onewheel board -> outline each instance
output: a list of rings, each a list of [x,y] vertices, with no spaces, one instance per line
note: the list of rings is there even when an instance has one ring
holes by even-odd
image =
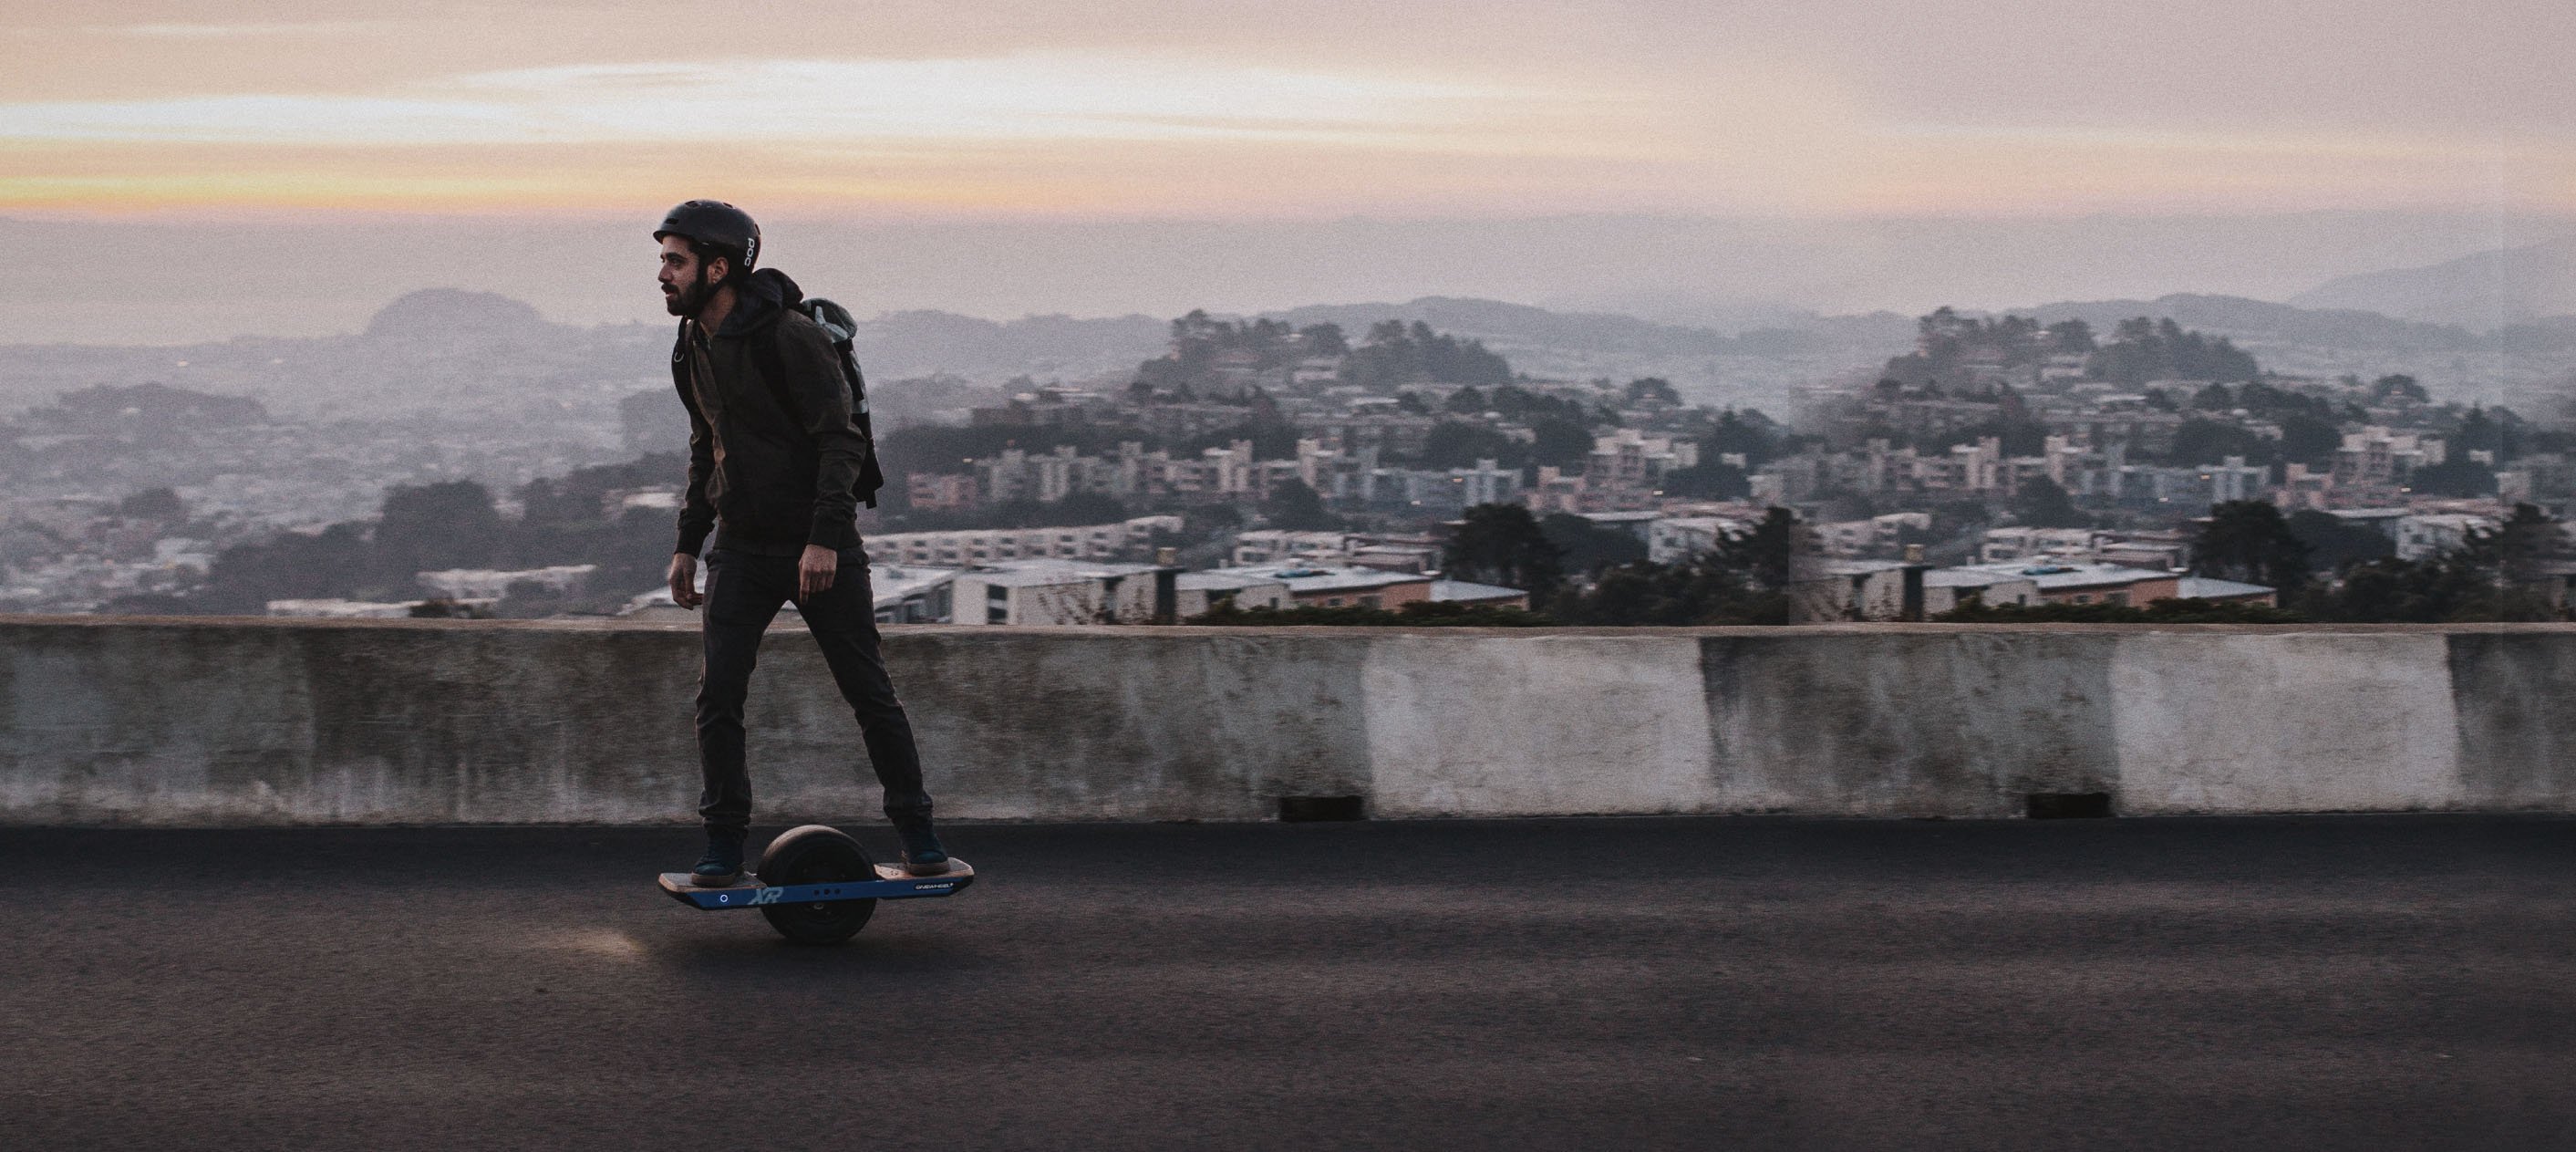
[[[714,910],[866,899],[898,899],[944,897],[969,887],[976,873],[964,860],[952,858],[949,872],[930,876],[910,876],[895,864],[876,864],[876,880],[787,885],[766,885],[747,875],[739,884],[723,887],[697,887],[686,872],[660,873],[659,885],[676,899],[701,909]]]

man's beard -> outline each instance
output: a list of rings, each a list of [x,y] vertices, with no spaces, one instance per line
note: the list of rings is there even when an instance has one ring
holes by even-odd
[[[665,290],[667,312],[674,316],[696,317],[714,293],[714,286],[708,283],[705,273],[701,271],[692,282],[673,290]]]

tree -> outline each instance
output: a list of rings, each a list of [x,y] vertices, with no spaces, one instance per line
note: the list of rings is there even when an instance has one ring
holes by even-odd
[[[2301,605],[2319,618],[2338,621],[2379,623],[2406,622],[2536,621],[2564,618],[2546,593],[2526,583],[2540,574],[2541,562],[2557,554],[2560,537],[2555,524],[2533,507],[2519,504],[2511,518],[2497,530],[2475,535],[2465,545],[2419,562],[2385,558],[2349,569],[2338,589],[2305,597]]]
[[[1599,525],[1582,516],[1561,512],[1546,516],[1539,521],[1542,532],[1559,553],[1561,568],[1571,572],[1591,574],[1606,568],[1644,561],[1648,552],[1646,544],[1632,533]]]
[[[1626,388],[1625,396],[1627,403],[1632,405],[1663,404],[1677,407],[1681,405],[1682,399],[1669,381],[1654,376],[1633,380]]]
[[[184,502],[171,487],[157,487],[136,492],[119,501],[117,510],[120,518],[152,520],[168,522],[183,519],[186,513]]]
[[[1448,544],[1443,557],[1444,571],[1454,578],[1523,589],[1531,594],[1533,604],[1544,601],[1561,582],[1560,554],[1527,508],[1516,504],[1484,504],[1466,509],[1465,520]]]
[[[2329,464],[2341,445],[2341,433],[2333,420],[2318,416],[2302,413],[2286,416],[2280,420],[2282,431],[2280,450],[2284,460],[2315,466]]]
[[[2398,402],[2430,403],[2429,395],[2412,375],[2392,374],[2378,378],[2370,387],[2374,401],[2382,403]]]
[[[472,480],[388,489],[374,537],[375,570],[390,592],[408,593],[418,571],[486,566],[493,561],[503,526],[489,491]]]
[[[1749,479],[1744,470],[1733,465],[1705,460],[1693,467],[1668,471],[1663,477],[1661,490],[1668,496],[1689,499],[1729,500],[1747,498],[1750,492]]]
[[[627,463],[580,467],[560,477],[535,479],[517,489],[516,496],[522,508],[521,525],[523,534],[566,526],[598,524],[612,516],[604,501],[608,492],[671,482],[685,474],[686,459],[678,454],[649,454]],[[899,481],[890,480],[888,488],[901,487]]]
[[[2489,455],[2490,462],[2499,464],[2509,461],[2517,449],[2519,416],[2500,406],[2491,413],[2481,406],[2473,406],[2460,419],[2448,438],[2451,458],[2465,460],[2471,452],[2483,451]]]
[[[2048,346],[2052,353],[2062,355],[2088,355],[2098,347],[2090,325],[2082,319],[2069,319],[2049,325],[2046,330]]]
[[[1119,523],[1129,518],[1130,510],[1114,497],[1099,492],[1074,491],[1055,501],[1044,504],[1028,526],[1037,527],[1075,526]]]
[[[1985,438],[1996,438],[2002,450],[2008,456],[2033,456],[2044,450],[2047,433],[2045,425],[2027,418],[1998,418],[1926,438],[1916,445],[1918,451],[1940,452],[1960,443],[1972,445]]]
[[[2134,386],[2153,379],[2239,381],[2255,379],[2262,373],[2257,361],[2224,338],[2211,339],[2198,332],[2182,330],[2170,317],[2160,320],[2141,317],[2121,321],[2111,342],[2102,345],[2088,358],[2087,373],[2094,378]]]
[[[1249,441],[1256,460],[1294,459],[1301,430],[1293,423],[1281,416],[1274,405],[1265,399],[1256,402],[1249,419],[1240,424],[1216,430],[1177,445],[1180,453],[1194,455],[1208,448],[1230,448],[1235,441]]]
[[[1312,487],[1298,479],[1289,479],[1275,487],[1262,507],[1262,514],[1270,527],[1294,531],[1322,531],[1341,528],[1341,521],[1327,510],[1320,496]]]
[[[2408,487],[2421,494],[2469,498],[2492,495],[2498,490],[2494,469],[2463,457],[2447,459],[2442,463],[2415,469],[2408,475]]]
[[[2326,573],[2340,573],[2354,565],[2393,557],[2395,543],[2384,533],[2368,526],[2355,524],[2321,511],[2302,509],[2287,516],[2285,522],[2291,533],[2310,549],[2310,565]]]
[[[210,612],[259,614],[271,599],[347,598],[355,592],[368,564],[369,546],[358,523],[336,524],[316,535],[285,532],[264,542],[236,545],[221,552],[211,565],[207,586],[200,598]]]
[[[2279,590],[2285,599],[2297,592],[2309,579],[2310,548],[2292,532],[2276,507],[2266,501],[2229,501],[2216,505],[2195,540],[2193,572],[2204,576],[2269,586]]]
[[[1984,502],[1972,497],[1943,502],[1932,509],[1933,532],[1937,537],[1948,539],[1972,532],[1981,532],[1993,521],[1993,514]]]
[[[1344,356],[1350,351],[1345,334],[1338,324],[1322,323],[1300,329],[1297,334],[1301,350],[1308,356]]]
[[[1514,377],[1508,362],[1476,341],[1461,341],[1418,322],[1409,326],[1391,319],[1372,326],[1363,344],[1351,349],[1342,364],[1341,380],[1376,392],[1390,391],[1392,386],[1419,381],[1492,386],[1509,384]]]
[[[2516,587],[2532,584],[2544,577],[2544,565],[2564,555],[2566,541],[2556,522],[2534,505],[2518,502],[2510,516],[2494,532],[2478,534],[2470,540],[2467,550],[2476,561],[2493,569],[2499,587]]]
[[[1481,459],[1494,459],[1504,467],[1517,468],[1527,461],[1529,452],[1527,447],[1484,425],[1462,421],[1447,421],[1434,426],[1427,435],[1420,459],[1424,467],[1436,469],[1473,467]]]
[[[1784,590],[1797,551],[1798,525],[1785,509],[1776,509],[1753,533],[1721,541],[1718,547],[1680,564],[1633,563],[1605,570],[1589,593],[1561,592],[1551,604],[1550,614],[1575,624],[1630,626],[1656,625],[1787,624],[1794,619],[1793,604]]]
[[[1530,451],[1530,458],[1535,464],[1569,467],[1586,463],[1594,446],[1594,441],[1590,428],[1580,422],[1556,418],[1543,418],[1532,423],[1531,428],[1534,438]]]
[[[2016,496],[2014,508],[2016,518],[2024,525],[2045,528],[2069,528],[2090,526],[2093,520],[2076,507],[2064,487],[2042,475],[2022,486]]]
[[[1707,433],[1700,438],[1701,457],[1712,462],[1725,454],[1739,454],[1745,457],[1747,467],[1757,468],[1778,454],[1783,430],[1760,411],[1748,408],[1740,411],[1732,409],[1725,410]]]
[[[2242,457],[2254,463],[2269,463],[2276,449],[2274,443],[2235,422],[2192,418],[2186,420],[2176,429],[2172,448],[2167,455],[2168,462],[2183,466],[2215,464],[2230,456]]]
[[[1784,591],[1794,577],[1797,556],[1802,552],[1803,528],[1790,510],[1774,506],[1747,535],[1722,542],[1720,551],[1750,575],[1759,588],[1773,592]]]

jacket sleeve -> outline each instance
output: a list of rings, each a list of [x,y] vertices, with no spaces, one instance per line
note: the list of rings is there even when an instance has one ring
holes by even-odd
[[[797,410],[789,414],[810,436],[817,452],[816,488],[807,544],[837,550],[857,546],[855,485],[865,465],[868,447],[853,421],[849,388],[841,370],[839,354],[822,331],[806,324],[780,324],[778,330],[781,359],[789,395]]]
[[[677,520],[677,536],[674,553],[697,556],[716,522],[716,511],[707,494],[709,479],[715,466],[712,431],[691,394],[685,379],[675,379],[675,386],[688,415],[690,428],[686,486]]]

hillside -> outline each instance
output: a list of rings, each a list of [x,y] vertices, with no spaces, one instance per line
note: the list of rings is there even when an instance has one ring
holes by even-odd
[[[427,289],[391,301],[360,334],[313,338],[250,338],[177,347],[0,346],[0,410],[27,408],[79,387],[157,382],[214,394],[249,396],[288,416],[381,417],[413,411],[482,412],[523,419],[616,421],[615,402],[641,391],[666,389],[667,322],[576,327],[547,322],[521,302],[494,294]],[[1665,377],[1693,402],[1773,408],[1790,404],[1799,385],[1851,377],[1913,347],[1914,318],[1890,313],[1844,316],[1783,313],[1776,327],[1736,334],[1609,313],[1559,311],[1485,299],[1427,296],[1406,302],[1318,305],[1267,314],[1297,326],[1336,322],[1355,338],[1382,320],[1420,321],[1444,333],[1481,341],[1524,374],[1564,379]],[[2576,320],[2524,324],[2493,333],[2351,309],[2315,309],[2229,296],[2178,294],[2147,300],[2062,301],[2013,311],[2049,322],[2080,317],[2102,332],[2133,316],[2157,317],[2233,341],[2276,370],[2307,375],[2410,373],[2441,394],[2493,396],[2556,385],[2576,364]],[[1141,315],[1100,318],[1038,316],[999,322],[933,310],[885,313],[861,324],[858,357],[878,384],[942,374],[989,388],[1016,378],[1117,383],[1167,346],[1169,321]]]
[[[2300,307],[2362,309],[2408,319],[2458,325],[2481,332],[2546,318],[2576,315],[2576,236],[2553,242],[2481,253],[2437,264],[2336,278],[2289,301]]]

